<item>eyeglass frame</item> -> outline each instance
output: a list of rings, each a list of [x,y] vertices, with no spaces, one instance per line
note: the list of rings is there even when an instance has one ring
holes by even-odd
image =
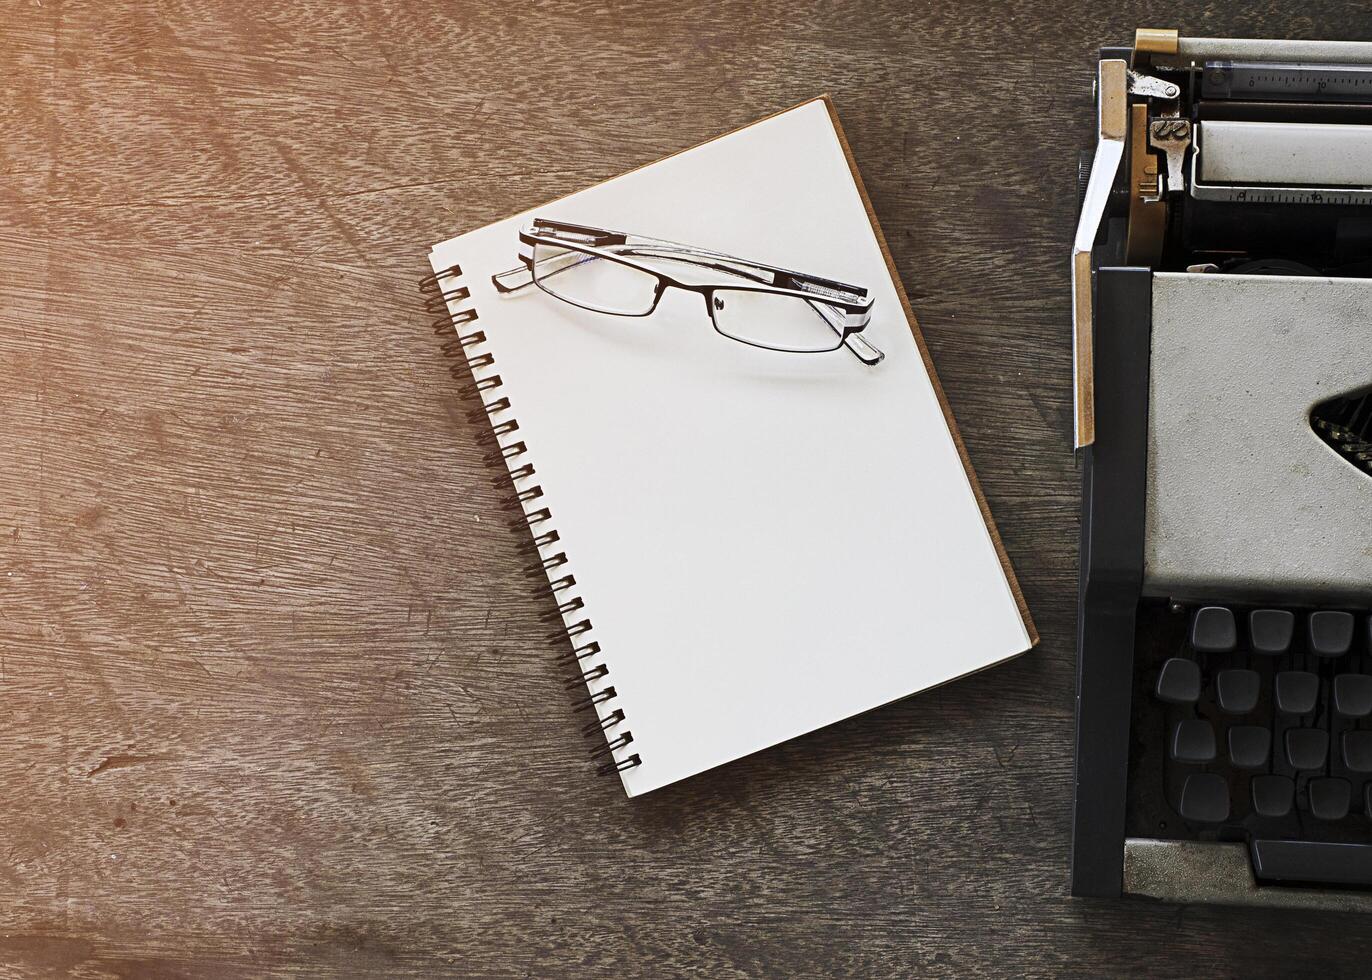
[[[866,288],[789,270],[711,250],[637,235],[536,217],[518,235],[521,265],[490,277],[496,290],[505,295],[534,285],[548,295],[578,308],[610,316],[644,317],[653,314],[669,287],[703,295],[713,329],[721,336],[752,347],[784,353],[831,353],[845,347],[861,362],[874,367],[886,355],[860,335],[869,324],[874,303]],[[654,277],[657,281],[651,305],[644,312],[623,312],[586,306],[543,286],[535,270],[535,245],[566,249],[623,265]],[[803,299],[837,335],[835,347],[810,350],[769,346],[725,332],[715,316],[714,294],[718,291],[756,292]],[[748,282],[724,281],[691,284],[610,249],[617,247],[655,249],[662,259],[682,262],[743,278]],[[771,277],[771,284],[757,278],[760,273]]]

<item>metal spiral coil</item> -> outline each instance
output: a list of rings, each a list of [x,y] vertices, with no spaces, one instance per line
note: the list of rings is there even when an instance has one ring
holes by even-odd
[[[532,464],[525,463],[516,469],[509,472],[509,480],[516,482],[522,479],[530,478],[536,474]],[[492,489],[501,489],[504,485],[504,481],[498,478],[492,480]]]
[[[536,598],[555,595],[560,591],[569,588],[575,587],[576,583],[575,577],[571,575],[566,575],[551,581],[547,585],[539,587],[530,593],[531,597]]]
[[[582,730],[583,736],[588,737],[598,733],[603,733],[624,720],[625,716],[622,709],[617,709],[603,719],[598,718],[584,726]]]
[[[576,663],[585,658],[596,654],[600,652],[600,645],[594,641],[574,648],[559,655],[557,661],[563,663]]]
[[[608,676],[610,670],[606,665],[601,664],[569,677],[565,680],[564,685],[568,690],[574,690],[593,681]]]
[[[452,312],[452,305],[471,300],[470,288],[458,281],[463,274],[459,265],[453,265],[425,277],[419,282],[426,312],[440,314],[430,327],[441,340],[440,351],[453,362],[448,370],[458,385],[459,395],[472,406],[466,413],[469,423],[482,426],[478,439],[484,463],[501,471],[491,486],[511,491],[502,508],[514,515],[510,530],[526,529],[530,537],[517,550],[529,562],[523,572],[541,582],[530,594],[537,598],[552,598],[557,606],[539,617],[546,622],[563,626],[549,637],[550,643],[571,643],[554,661],[576,671],[564,680],[566,690],[586,692],[571,705],[575,712],[593,711],[597,717],[581,729],[586,737],[600,736],[604,742],[591,753],[600,774],[618,774],[641,765],[639,753],[618,757],[634,740],[623,709],[615,707],[602,714],[600,709],[618,696],[612,683],[594,691],[590,685],[610,678],[610,665],[598,660],[602,647],[590,636],[593,626],[588,617],[566,626],[567,617],[586,614],[584,598],[572,593],[578,582],[566,568],[570,561],[563,550],[545,557],[544,552],[562,540],[552,523],[553,515],[546,505],[530,511],[543,497],[542,485],[520,486],[537,476],[533,464],[522,458],[530,450],[522,440],[508,441],[521,430],[509,398],[497,391],[504,385],[499,374],[488,373],[496,368],[494,353],[478,349],[487,339],[483,329],[463,333],[459,329],[480,319],[474,307]]]
[[[591,709],[617,697],[617,692],[613,686],[609,686],[600,691],[582,698],[573,703],[572,710],[579,712]]]
[[[534,557],[544,548],[560,540],[560,534],[555,530],[550,530],[532,538],[530,542],[521,545],[518,551],[528,557]],[[531,467],[528,475],[532,475]]]
[[[597,768],[597,773],[603,775],[618,774],[641,765],[641,756],[636,753],[624,759],[616,761],[612,760],[603,764]]]
[[[535,526],[551,520],[552,516],[550,510],[546,507],[527,515],[523,518],[525,519],[512,521],[509,525],[512,530],[517,530],[521,527],[526,525],[531,529]]]
[[[428,295],[425,302],[425,311],[431,313],[444,313],[448,310],[451,303],[470,299],[470,290],[465,287],[454,287],[449,289],[433,292]]]

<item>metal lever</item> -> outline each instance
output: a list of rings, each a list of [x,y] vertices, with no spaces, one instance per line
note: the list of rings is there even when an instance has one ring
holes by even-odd
[[[1133,69],[1128,69],[1128,92],[1139,96],[1169,100],[1177,99],[1180,94],[1180,87],[1176,84],[1151,76],[1145,75]]]
[[[1073,341],[1074,425],[1074,447],[1079,448],[1092,444],[1095,438],[1093,358],[1093,314],[1091,254],[1124,153],[1127,126],[1129,79],[1127,63],[1121,59],[1106,59],[1099,62],[1097,83],[1098,101],[1098,141],[1074,241],[1071,270],[1074,326]]]
[[[1186,153],[1192,141],[1192,125],[1190,120],[1177,117],[1162,117],[1151,121],[1149,132],[1149,142],[1150,146],[1163,152],[1166,158],[1168,171],[1167,188],[1169,192],[1185,191],[1184,162]]]

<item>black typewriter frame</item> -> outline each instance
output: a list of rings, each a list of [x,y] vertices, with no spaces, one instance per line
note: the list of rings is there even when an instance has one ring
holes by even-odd
[[[1122,894],[1135,625],[1143,569],[1152,269],[1123,265],[1127,238],[1127,166],[1121,166],[1093,254],[1094,278],[1093,331],[1096,440],[1080,454],[1082,479],[1073,833],[1071,863],[1071,894],[1079,896],[1118,897]],[[1102,48],[1099,57],[1132,60],[1132,48]]]
[[[1071,892],[1076,896],[1118,897],[1122,892],[1134,671],[1133,654],[1143,568],[1152,271],[1144,267],[1107,266],[1097,271],[1095,316],[1096,442],[1083,451],[1078,642],[1077,734]]]

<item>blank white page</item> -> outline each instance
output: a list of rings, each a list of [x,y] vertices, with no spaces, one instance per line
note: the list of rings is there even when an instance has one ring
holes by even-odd
[[[568,626],[588,619],[601,652],[584,663],[610,668],[590,689],[616,689],[600,715],[626,714],[610,734],[633,734],[615,760],[641,759],[620,775],[629,795],[637,795],[1024,652],[1033,645],[1032,628],[970,481],[826,101],[818,99],[603,184],[438,245],[430,256],[435,272],[458,263],[471,298],[451,303],[452,313],[474,309],[486,341],[467,350],[469,359],[492,353],[495,365],[476,369],[478,379],[498,374],[511,411],[493,414],[495,424],[516,418],[527,453],[510,464],[532,463],[537,475],[517,485],[545,493],[525,509],[550,508],[559,538],[543,555],[565,552],[570,563],[552,574],[574,574],[584,607],[567,616]],[[876,297],[866,337],[887,355],[879,366],[867,367],[845,349],[825,354],[781,353],[752,348],[715,333],[700,295],[671,290],[649,318],[616,317],[579,310],[532,287],[510,296],[498,295],[489,277],[518,265],[517,231],[536,215],[679,242],[864,286]]]

